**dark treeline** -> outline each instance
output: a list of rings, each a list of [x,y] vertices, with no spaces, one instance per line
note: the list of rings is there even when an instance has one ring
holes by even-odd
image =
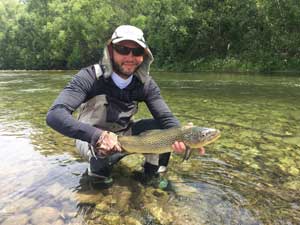
[[[82,67],[97,62],[100,58],[103,46],[116,27],[121,24],[130,24],[135,25],[143,29],[147,40],[155,56],[155,67],[168,70],[214,70],[253,71],[300,70],[300,7],[299,0],[150,0],[18,0],[0,0],[0,69],[72,69]]]

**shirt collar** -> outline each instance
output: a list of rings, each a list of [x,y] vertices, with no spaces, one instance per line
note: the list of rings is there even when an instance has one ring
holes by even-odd
[[[112,79],[117,86],[121,89],[123,89],[127,87],[131,82],[133,78],[133,75],[131,75],[126,79],[124,79],[114,72],[113,72],[111,76]]]

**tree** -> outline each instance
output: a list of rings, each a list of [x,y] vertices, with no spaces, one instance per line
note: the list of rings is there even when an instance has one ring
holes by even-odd
[[[6,69],[7,68],[12,68],[20,66],[21,62],[19,54],[20,50],[19,46],[15,44],[17,38],[18,26],[17,22],[20,17],[25,13],[23,4],[21,4],[16,0],[1,0],[0,3],[0,53],[1,51],[0,58],[0,68]]]

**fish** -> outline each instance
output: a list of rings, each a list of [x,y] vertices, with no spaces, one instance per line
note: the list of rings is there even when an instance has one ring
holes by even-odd
[[[160,130],[151,130],[144,132],[139,135],[135,136],[119,136],[118,139],[120,145],[123,151],[130,153],[138,153],[145,154],[149,153],[154,154],[160,154],[174,151],[171,145],[176,141],[183,142],[186,146],[186,152],[185,150],[184,160],[188,160],[190,156],[193,149],[197,149],[201,147],[205,146],[216,141],[221,135],[221,133],[218,129],[202,127],[194,126],[183,126]]]

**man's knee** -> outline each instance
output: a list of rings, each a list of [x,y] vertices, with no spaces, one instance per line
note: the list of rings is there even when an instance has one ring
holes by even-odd
[[[141,133],[149,130],[162,129],[162,128],[157,120],[153,119],[141,119],[143,120],[136,121],[132,126],[132,135],[137,135]]]
[[[91,147],[89,143],[87,142],[76,139],[75,141],[75,145],[78,152],[84,160],[89,161],[90,161],[90,160],[92,156]]]
[[[162,166],[166,167],[168,165],[171,154],[169,151],[168,153],[164,153],[159,155],[159,165]]]

